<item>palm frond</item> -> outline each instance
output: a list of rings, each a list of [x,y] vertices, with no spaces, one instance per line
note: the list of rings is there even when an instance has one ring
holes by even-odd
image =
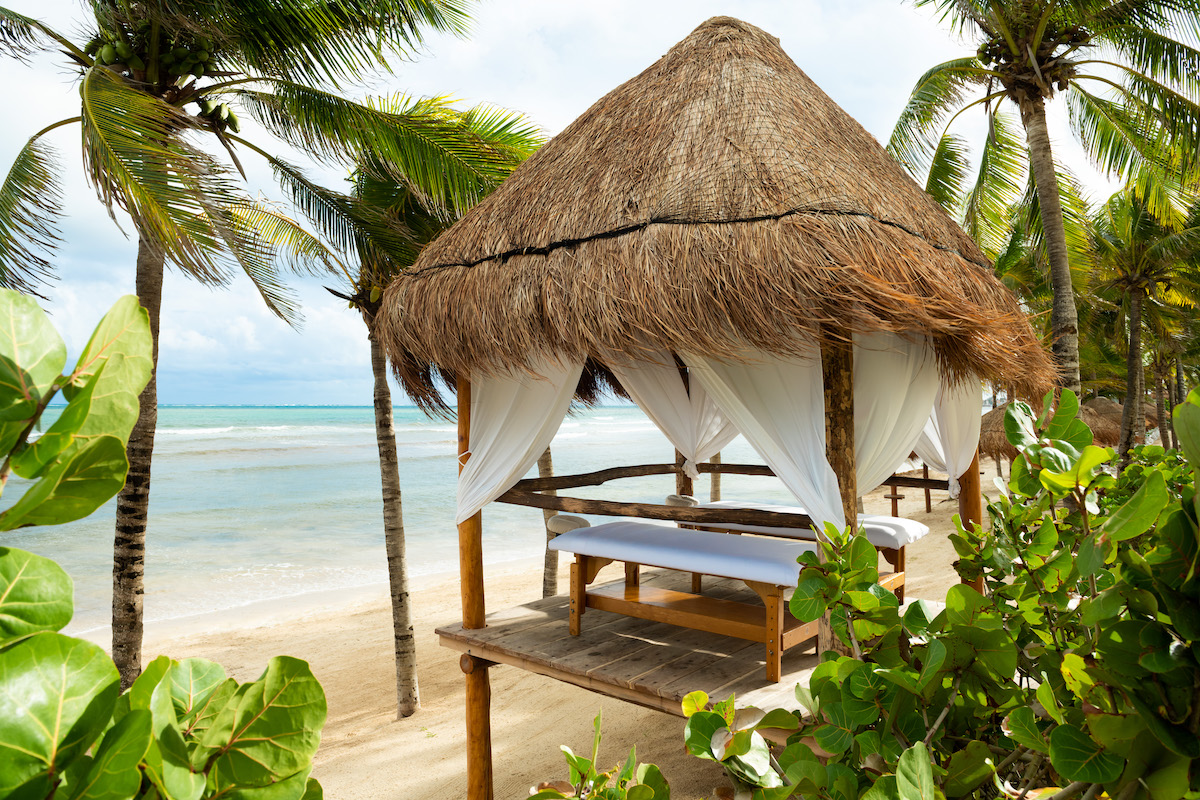
[[[321,240],[305,229],[295,220],[263,202],[248,201],[231,207],[227,210],[231,218],[238,220],[240,226],[253,231],[275,249],[277,259],[281,267],[292,274],[315,277],[345,272],[345,266],[335,253],[323,244]]]
[[[965,230],[990,255],[997,253],[1007,243],[1008,211],[1021,195],[1028,173],[1028,157],[1020,133],[1019,123],[1010,114],[995,113],[992,119],[991,133],[986,139],[975,181],[963,203],[962,223]]]
[[[989,31],[988,22],[991,12],[987,2],[976,0],[914,0],[914,6],[918,8],[931,5],[936,8],[942,21],[948,24],[959,36],[970,36],[981,30]]]
[[[889,139],[887,149],[911,174],[918,175],[927,173],[932,155],[941,139],[943,124],[950,112],[961,107],[967,100],[969,91],[986,83],[983,66],[976,57],[950,60],[931,68],[917,81]]]
[[[141,237],[162,250],[169,260],[192,276],[211,285],[227,282],[230,274],[215,260],[224,243],[208,210],[230,206],[246,198],[219,163],[183,140],[193,123],[186,115],[156,98],[132,88],[106,68],[92,68],[85,75],[81,85],[85,174],[110,212],[117,206],[131,215]]]
[[[1157,33],[1140,26],[1120,25],[1096,33],[1094,40],[1106,50],[1110,50],[1134,71],[1160,83],[1170,85],[1194,97],[1200,95],[1200,50],[1168,36]]]
[[[962,137],[946,133],[941,139],[933,155],[925,185],[925,191],[949,213],[956,216],[962,201],[969,168],[969,147]]]
[[[1169,166],[1166,162],[1169,152],[1153,137],[1153,129],[1149,120],[1121,104],[1093,95],[1076,84],[1072,84],[1068,97],[1069,122],[1073,131],[1100,170],[1110,176],[1126,176],[1134,174],[1142,165]]]
[[[1085,285],[1087,276],[1093,264],[1093,254],[1091,236],[1090,208],[1083,187],[1068,168],[1056,162],[1056,172],[1073,285],[1077,292]],[[1044,253],[1045,242],[1039,198],[1032,173],[1029,173],[1021,200],[1015,208],[1014,225],[1026,231],[1030,248]]]
[[[302,3],[282,3],[275,0],[208,0],[202,4],[185,0],[164,0],[164,10],[200,30],[221,30],[223,37],[214,62],[219,69],[276,76],[295,81],[339,83],[357,77],[365,69],[388,69],[387,54],[409,55],[419,47],[428,31],[444,31],[462,35],[467,29],[470,0],[314,0]]]
[[[59,167],[55,151],[37,136],[29,140],[16,157],[0,189],[0,285],[29,293],[52,276],[51,265],[39,253],[52,253],[60,240],[58,222],[62,215],[62,191],[57,174]]]
[[[404,97],[359,103],[292,83],[278,83],[272,92],[241,90],[235,92],[252,115],[277,137],[330,163],[355,163],[371,152],[394,180],[406,182],[428,208],[456,215],[475,204],[490,189],[503,179],[517,159],[509,142],[530,127],[496,116],[483,118],[504,134],[500,146],[493,146],[463,121],[463,114],[452,109],[445,98],[413,99]]]
[[[48,50],[55,46],[62,39],[38,20],[20,14],[4,7],[0,7],[0,54],[11,56],[22,60],[33,53]]]

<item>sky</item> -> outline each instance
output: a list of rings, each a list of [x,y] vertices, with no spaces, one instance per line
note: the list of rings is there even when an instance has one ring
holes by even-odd
[[[892,0],[482,0],[476,5],[470,37],[432,36],[419,56],[392,64],[394,72],[345,92],[355,98],[377,95],[450,96],[466,107],[483,102],[523,113],[552,136],[603,95],[646,68],[703,21],[715,15],[737,16],[779,37],[783,49],[819,86],[879,140],[886,141],[915,81],[930,65],[969,53],[974,47],[957,39],[931,10]],[[244,277],[226,288],[210,289],[169,270],[164,284],[158,381],[159,402],[165,404],[370,405],[372,394],[366,329],[358,315],[324,289],[339,286],[336,278],[294,280],[306,320],[297,331],[270,314]],[[45,289],[47,308],[74,355],[80,351],[96,322],[120,295],[133,292],[136,243],[128,218],[111,218],[84,180],[79,164],[79,126],[59,128],[48,137],[61,156],[67,216],[62,225],[63,243],[51,260],[60,279]],[[41,58],[29,65],[0,58],[0,95],[7,113],[0,131],[0,169],[4,174],[30,135],[52,122],[78,114],[78,88],[62,59]],[[7,8],[43,20],[65,35],[78,31],[85,12],[78,0],[5,0]],[[1098,199],[1114,188],[1088,168],[1057,107],[1051,111],[1055,152],[1073,168]],[[280,197],[268,169],[245,153],[249,191],[270,198]],[[250,121],[242,134],[271,150],[271,138]],[[317,174],[334,188],[346,173],[328,168]],[[982,131],[982,113],[962,131]]]

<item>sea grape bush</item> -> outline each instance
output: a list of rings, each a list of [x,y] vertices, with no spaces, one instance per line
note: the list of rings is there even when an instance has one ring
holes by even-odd
[[[126,693],[120,694],[118,669],[98,645],[58,633],[73,617],[72,582],[52,560],[14,548],[0,547],[0,800],[96,800],[236,798],[243,800],[312,800],[321,796],[320,785],[308,777],[327,711],[323,691],[304,661],[283,657],[273,659],[259,680],[242,684],[226,676],[221,666],[195,658],[177,662],[162,656],[151,663]],[[137,413],[137,397],[150,376],[150,335],[147,314],[132,297],[122,298],[103,319],[72,372],[62,375],[66,347],[33,300],[5,289],[0,292],[0,406],[0,492],[11,472],[33,481],[18,501],[0,515],[0,530],[72,521],[92,512],[119,491],[128,468],[124,447]],[[59,392],[69,401],[56,421],[39,438],[30,438],[52,398]]]
[[[876,589],[875,556],[863,538],[831,531],[823,565],[808,556],[790,608],[804,621],[830,612],[835,632],[858,658],[827,653],[806,686],[798,686],[794,725],[781,717],[744,723],[728,702],[709,710],[706,697],[688,697],[685,741],[692,754],[721,762],[742,797],[769,800],[797,795],[828,800],[907,800],[976,797],[1178,800],[1200,797],[1200,539],[1195,472],[1200,463],[1200,393],[1194,392],[1173,413],[1183,453],[1141,447],[1129,468],[1115,476],[1113,450],[1093,446],[1073,393],[1067,392],[1038,419],[1025,403],[1013,403],[1006,419],[1006,435],[1020,453],[1002,495],[990,504],[991,530],[958,528],[952,536],[963,580],[983,582],[983,594],[967,583],[950,588],[943,608],[919,600],[902,609]],[[759,733],[773,727],[774,749]]]
[[[631,749],[625,762],[606,771],[598,767],[598,757],[601,738],[601,717],[598,713],[594,720],[594,734],[591,759],[576,755],[568,746],[560,746],[569,767],[569,781],[553,781],[544,783],[532,790],[529,800],[564,800],[568,798],[579,798],[583,800],[670,800],[670,792],[668,784],[658,767],[652,764],[636,764],[636,748]]]

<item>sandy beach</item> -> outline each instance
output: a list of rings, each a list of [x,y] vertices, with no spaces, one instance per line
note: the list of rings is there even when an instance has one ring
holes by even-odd
[[[256,679],[272,655],[287,654],[308,660],[328,695],[329,713],[314,775],[321,781],[328,797],[344,800],[399,798],[452,798],[465,796],[464,689],[457,653],[439,646],[433,630],[461,619],[456,574],[423,577],[413,591],[422,707],[414,717],[396,721],[390,611],[384,586],[353,596],[321,597],[302,609],[292,604],[211,615],[149,628],[145,648],[146,661],[161,652],[177,658],[196,656],[218,661],[238,680]],[[492,670],[492,716],[497,799],[522,798],[540,780],[566,778],[566,768],[559,746],[565,743],[577,752],[590,750],[592,719],[603,713],[602,763],[618,763],[636,743],[638,760],[659,764],[671,784],[674,798],[707,798],[725,779],[716,765],[689,757],[682,748],[682,719],[629,704],[503,665]],[[926,513],[922,491],[906,489],[901,514],[929,525],[932,533],[908,549],[907,596],[940,600],[957,578],[951,566],[955,556],[947,537],[957,505],[942,492],[933,492],[933,513]],[[512,562],[486,572],[488,611],[515,606],[541,597],[541,562]],[[868,513],[891,513],[881,488],[864,500]],[[989,462],[982,471],[985,490],[990,487],[994,469]],[[560,590],[567,588],[565,558],[560,569]]]

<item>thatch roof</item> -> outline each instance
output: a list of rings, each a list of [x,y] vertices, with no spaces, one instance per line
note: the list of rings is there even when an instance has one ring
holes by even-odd
[[[748,347],[793,356],[810,350],[817,340],[876,330],[931,337],[944,372],[956,378],[971,373],[1017,387],[1022,395],[1039,395],[1053,379],[1052,365],[1010,293],[996,281],[982,252],[865,130],[822,92],[784,53],[775,37],[736,19],[719,16],[704,23],[647,70],[606,95],[514,172],[504,184],[425,250],[412,271],[388,287],[379,317],[381,337],[403,385],[420,404],[438,404],[432,374],[523,368],[536,356],[556,354],[580,360],[619,352],[636,358],[650,348],[738,360]]]
[[[981,456],[1014,460],[1018,452],[1007,440],[1004,428],[1004,417],[1008,407],[1008,402],[982,415],[979,450]],[[1084,405],[1079,412],[1079,418],[1091,429],[1095,446],[1116,447],[1119,439],[1119,420],[1114,424],[1108,417],[1091,407]]]
[[[1123,405],[1107,397],[1098,396],[1083,403],[1083,407],[1093,410],[1114,423],[1119,429],[1123,413]],[[1146,431],[1158,427],[1158,413],[1155,405],[1144,401],[1142,405]]]

